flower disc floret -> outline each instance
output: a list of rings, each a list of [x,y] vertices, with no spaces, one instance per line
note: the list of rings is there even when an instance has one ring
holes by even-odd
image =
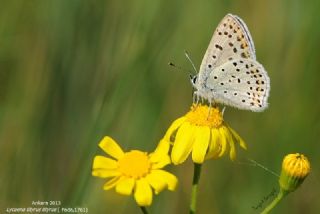
[[[151,166],[147,153],[136,150],[132,150],[132,151],[125,153],[123,157],[122,158],[118,160],[118,170],[125,176],[135,178],[135,179],[140,178],[145,176],[149,173]]]
[[[202,105],[196,106],[198,105],[192,105],[191,110],[185,115],[186,119],[186,122],[188,122],[191,124],[198,126],[206,126],[212,128],[217,128],[222,125],[223,121],[223,118],[221,112],[216,108],[209,108],[208,106]]]

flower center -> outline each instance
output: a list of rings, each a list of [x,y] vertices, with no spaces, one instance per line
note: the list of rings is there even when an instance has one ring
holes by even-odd
[[[147,155],[147,153],[136,150],[132,150],[132,151],[125,153],[123,157],[119,160],[118,161],[118,170],[124,175],[128,177],[136,178],[140,178],[146,175],[149,171],[151,167],[151,164]]]
[[[222,123],[223,122],[223,118],[221,113],[218,108],[213,107],[209,107],[206,105],[194,105],[196,104],[192,105],[191,109],[186,115],[187,121],[191,123],[192,124],[202,126],[209,126],[210,128],[214,127],[215,128],[219,127]]]

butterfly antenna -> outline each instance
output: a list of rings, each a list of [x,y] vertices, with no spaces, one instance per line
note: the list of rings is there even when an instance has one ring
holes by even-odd
[[[185,55],[188,60],[192,65],[193,69],[194,69],[195,73],[199,73],[198,72],[193,62],[190,57],[188,52],[186,51],[185,50]]]
[[[178,66],[171,62],[169,62],[168,65],[173,67],[177,69],[178,70],[186,72],[190,74],[191,76],[192,74],[193,73],[188,70],[180,66]]]
[[[253,164],[252,165],[252,166],[256,166],[261,168],[270,173],[276,176],[277,177],[279,177],[279,175],[266,167],[254,160],[249,158],[246,159]]]

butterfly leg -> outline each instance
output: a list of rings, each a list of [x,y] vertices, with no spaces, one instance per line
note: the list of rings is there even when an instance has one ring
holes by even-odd
[[[210,99],[208,100],[209,106],[210,109],[212,106],[212,100]]]
[[[208,120],[211,114],[212,106],[212,100],[210,99],[208,99],[209,107],[207,119]]]
[[[198,105],[199,101],[199,97],[200,97],[197,92],[198,91],[194,91],[193,96],[193,103],[197,105]]]
[[[224,116],[224,114],[226,107],[224,106],[221,112],[222,116]]]

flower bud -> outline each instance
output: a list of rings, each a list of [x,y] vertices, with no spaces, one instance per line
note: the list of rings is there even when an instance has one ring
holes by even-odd
[[[302,154],[297,153],[295,154],[289,154],[284,157],[282,164],[282,168],[281,175],[280,174],[279,182],[281,190],[288,193],[293,191],[297,189],[303,182],[310,172],[310,164],[307,158]]]

